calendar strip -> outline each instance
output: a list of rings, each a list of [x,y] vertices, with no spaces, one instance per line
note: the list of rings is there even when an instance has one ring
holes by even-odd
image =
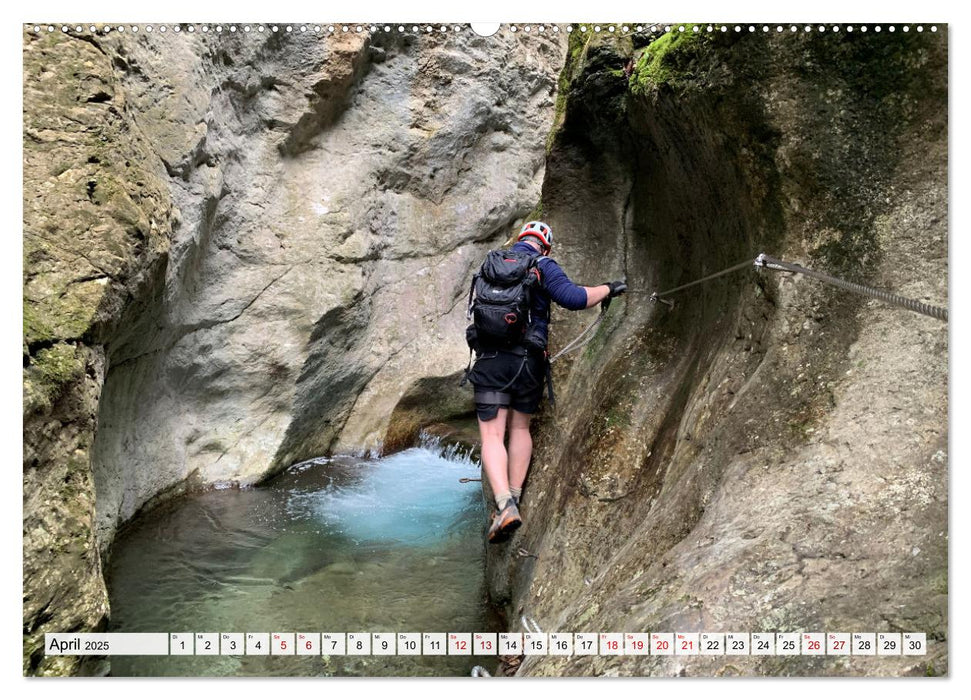
[[[921,656],[926,654],[926,633],[837,633],[808,632],[776,633],[707,632],[605,633],[486,633],[414,633],[388,631],[339,633],[317,632],[232,633],[179,632],[163,633],[49,633],[45,635],[45,651],[48,656],[110,656],[114,655],[197,656],[211,655],[252,656],[382,656],[503,656],[538,655],[575,656],[589,655],[694,656]]]

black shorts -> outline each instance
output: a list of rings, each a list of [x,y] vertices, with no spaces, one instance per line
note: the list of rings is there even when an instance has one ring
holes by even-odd
[[[499,408],[508,407],[523,413],[532,414],[538,410],[542,398],[546,359],[534,353],[521,354],[505,351],[494,351],[479,354],[469,376],[469,381],[473,384],[476,396],[476,412],[479,419],[485,421],[496,418]]]

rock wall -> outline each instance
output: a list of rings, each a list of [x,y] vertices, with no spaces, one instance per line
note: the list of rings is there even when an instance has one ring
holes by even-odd
[[[120,310],[144,293],[166,264],[174,210],[149,141],[132,118],[133,105],[110,57],[95,43],[55,35],[29,36],[24,43],[24,98],[23,419],[24,449],[23,476],[24,670],[55,675],[78,671],[77,659],[42,656],[43,632],[100,629],[106,622],[108,604],[94,532],[95,502],[91,469],[92,446],[107,362],[105,344],[117,333]]]
[[[529,657],[519,669],[525,675],[946,674],[947,667],[947,325],[780,273],[744,271],[676,296],[675,308],[651,305],[645,292],[670,288],[764,252],[941,305],[947,302],[947,35],[709,35],[690,32],[658,39],[587,34],[528,36],[348,34],[26,36],[24,47],[24,671],[41,675],[98,671],[40,653],[43,632],[98,629],[109,614],[100,564],[118,527],[139,510],[196,485],[253,483],[296,461],[323,453],[405,445],[421,427],[462,413],[453,375],[465,362],[463,302],[472,268],[526,216],[540,214],[556,229],[556,258],[576,280],[589,284],[624,276],[630,284],[587,349],[556,364],[560,408],[537,422],[535,457],[522,509],[527,523],[510,547],[490,549],[490,593],[512,622],[527,614],[548,630],[883,630],[928,632],[930,655],[897,659]],[[593,317],[593,311],[554,316],[554,345],[568,341]]]
[[[463,279],[482,251],[538,200],[545,138],[561,51],[552,40],[529,52],[518,40],[481,41],[457,36],[406,37],[349,33],[326,39],[310,36],[205,39],[157,38],[131,46],[129,79],[145,86],[138,96],[147,132],[172,150],[162,154],[183,219],[167,277],[146,310],[126,326],[132,331],[113,347],[95,460],[99,492],[99,525],[104,540],[151,495],[191,477],[206,482],[249,483],[290,464],[323,453],[378,447],[393,403],[411,380],[456,370],[455,350],[461,341]]]
[[[463,301],[471,269],[539,200],[547,138],[565,44],[557,35],[477,37],[464,34],[337,33],[250,34],[178,33],[26,36],[24,49],[25,145],[24,385],[25,389],[25,673],[77,673],[71,661],[45,659],[38,648],[44,631],[95,628],[106,620],[107,602],[99,566],[118,527],[140,510],[185,490],[207,484],[251,484],[295,462],[334,450],[353,451],[380,447],[393,406],[413,381],[451,375],[464,364]]]
[[[558,410],[543,414],[522,508],[525,524],[509,546],[489,549],[490,592],[514,627],[524,614],[548,631],[920,631],[928,634],[928,657],[525,657],[518,675],[934,675],[947,673],[947,324],[784,273],[743,271],[671,297],[675,308],[651,304],[645,292],[672,288],[764,252],[942,306],[947,302],[947,35],[694,35],[689,24],[686,34],[628,39],[573,36],[564,77],[563,114],[549,154],[542,196],[543,215],[557,233],[557,257],[570,273],[586,281],[626,277],[634,293],[615,301],[592,345],[556,366]],[[555,316],[555,345],[562,345],[592,319],[593,313]]]

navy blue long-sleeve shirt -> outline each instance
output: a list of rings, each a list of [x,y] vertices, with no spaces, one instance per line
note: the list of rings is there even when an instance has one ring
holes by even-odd
[[[572,282],[559,265],[550,257],[542,256],[535,263],[540,272],[541,290],[532,297],[532,310],[533,323],[544,339],[548,338],[548,328],[549,310],[551,301],[569,310],[581,310],[587,307],[587,291]],[[526,242],[521,241],[512,246],[512,250],[536,254],[536,250]]]

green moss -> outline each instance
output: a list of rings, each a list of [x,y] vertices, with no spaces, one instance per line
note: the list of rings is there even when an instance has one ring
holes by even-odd
[[[60,343],[49,348],[42,350],[36,355],[34,365],[43,379],[51,385],[60,385],[77,377],[79,373],[79,366],[76,347],[70,344]]]
[[[37,307],[24,299],[23,302],[23,341],[25,348],[25,354],[27,345],[40,341],[46,341],[54,338],[55,334],[51,326],[39,311]]]
[[[648,45],[637,61],[634,71],[630,78],[631,91],[638,95],[648,94],[662,85],[681,87],[696,77],[691,68],[691,64],[706,35],[701,29],[700,25],[686,24],[676,24],[671,31],[664,34]],[[685,31],[677,30],[683,26]],[[698,32],[693,30],[698,26]]]
[[[24,369],[24,408],[26,412],[50,406],[60,395],[64,387],[81,377],[84,372],[84,359],[73,344],[59,343],[49,348],[42,349],[33,357],[30,365]]]
[[[582,353],[584,359],[593,362],[600,361],[609,337],[621,322],[622,314],[622,305],[627,303],[626,298],[622,297],[611,302],[611,306],[606,316],[595,331],[593,336],[585,346]],[[572,337],[567,342],[573,341]]]
[[[607,411],[605,418],[605,423],[608,428],[623,428],[632,426],[631,419],[630,408],[616,405]]]
[[[54,341],[73,340],[82,338],[92,325],[107,288],[106,278],[70,283],[61,290],[40,301],[31,301],[25,298],[23,302],[23,342],[25,347]],[[63,281],[57,278],[50,280],[53,285]]]

